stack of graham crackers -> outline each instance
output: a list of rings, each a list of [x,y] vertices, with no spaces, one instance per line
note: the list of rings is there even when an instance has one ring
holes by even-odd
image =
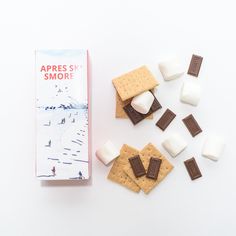
[[[164,179],[173,168],[169,161],[165,158],[155,146],[150,143],[140,151],[134,148],[124,144],[120,151],[120,155],[115,161],[107,178],[122,185],[126,187],[135,192],[142,190],[147,194],[159,183]],[[142,93],[153,89],[158,86],[158,82],[146,66],[142,66],[134,70],[112,80],[114,86],[116,90],[116,118],[128,118],[128,117],[123,108],[127,105],[131,103],[132,98]],[[130,165],[129,158],[139,154],[143,165],[147,172],[147,170],[149,163],[151,157],[162,159],[162,163],[159,172],[157,180],[150,179],[145,176],[143,176],[136,178]],[[153,119],[153,114],[147,117],[147,119]]]
[[[152,74],[145,65],[123,75],[112,80],[114,86],[117,92],[116,95],[116,112],[115,117],[118,118],[128,118],[123,108],[125,106],[131,102],[132,98],[146,91],[154,89],[158,84],[157,80],[156,80]],[[151,115],[146,118],[148,119],[152,119],[153,115],[151,113]]]
[[[173,166],[162,154],[153,144],[149,143],[140,151],[132,147],[125,144],[122,147],[120,151],[120,155],[115,161],[108,175],[108,179],[120,184],[135,192],[139,192],[141,190],[147,194],[156,186],[170,173],[173,168]],[[154,157],[162,160],[161,165],[159,171],[158,177],[156,180],[145,177],[147,176],[143,176],[136,178],[131,167],[128,159],[136,155],[140,156],[142,163],[146,171],[147,171],[150,159]]]

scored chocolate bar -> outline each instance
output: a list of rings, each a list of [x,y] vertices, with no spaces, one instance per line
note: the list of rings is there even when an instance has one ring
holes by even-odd
[[[158,100],[157,100],[155,96],[154,95],[154,100],[152,105],[148,113],[146,114],[142,114],[138,112],[129,104],[123,107],[123,108],[127,115],[134,125],[135,125],[159,109],[163,108],[162,107]]]
[[[157,122],[156,125],[157,126],[162,130],[164,131],[176,116],[176,114],[174,113],[169,109],[168,108]]]
[[[146,174],[146,172],[140,157],[141,156],[137,155],[136,156],[129,158],[129,161],[134,174],[136,178],[140,177]]]
[[[202,175],[196,162],[195,158],[194,157],[185,161],[184,162],[186,168],[188,172],[191,179],[194,180],[198,178],[202,177]]]
[[[149,178],[156,180],[157,180],[160,168],[162,161],[161,159],[157,158],[151,157],[148,168],[146,177]]]
[[[198,77],[198,76],[201,66],[203,58],[204,57],[198,56],[193,54],[192,57],[191,61],[189,66],[188,73],[189,74],[193,76]]]
[[[202,130],[199,125],[195,119],[192,114],[188,116],[182,120],[189,131],[191,133],[192,137],[194,137],[200,133],[202,132]]]

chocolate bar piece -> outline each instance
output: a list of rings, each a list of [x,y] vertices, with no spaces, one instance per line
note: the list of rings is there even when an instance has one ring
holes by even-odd
[[[192,114],[188,116],[182,120],[189,131],[191,133],[192,137],[194,137],[200,133],[202,132],[202,130],[195,119]]]
[[[156,180],[157,180],[160,168],[162,161],[161,159],[152,157],[151,156],[148,168],[146,177],[149,178]]]
[[[136,156],[129,158],[129,161],[134,174],[136,178],[140,177],[146,174],[146,172],[140,157],[141,156],[137,155]]]
[[[146,114],[142,114],[138,112],[129,104],[123,107],[123,108],[127,115],[130,119],[134,125],[135,125],[153,113],[159,109],[163,108],[162,107],[154,95],[154,99],[155,98],[151,107],[148,113]]]
[[[170,110],[168,108],[157,122],[156,125],[157,126],[162,130],[164,131],[176,116],[177,115]]]
[[[202,175],[196,162],[195,158],[194,157],[189,159],[185,161],[184,162],[185,166],[188,172],[191,179],[194,180],[198,178],[202,177]]]
[[[191,61],[189,66],[188,73],[189,74],[193,76],[198,77],[198,76],[201,66],[203,58],[204,57],[198,56],[193,54],[192,57]]]

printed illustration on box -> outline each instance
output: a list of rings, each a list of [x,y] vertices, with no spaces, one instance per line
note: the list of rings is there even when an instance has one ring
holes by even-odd
[[[88,105],[87,82],[87,50],[40,50],[36,52],[36,99],[37,121],[37,150],[36,173],[37,177],[42,180],[79,179],[89,179],[88,138]]]

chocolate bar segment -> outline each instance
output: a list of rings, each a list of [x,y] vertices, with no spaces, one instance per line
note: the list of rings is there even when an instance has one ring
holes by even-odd
[[[155,96],[153,95],[154,96],[154,100],[149,112],[151,113],[151,114],[158,110],[162,108],[161,104],[159,102]],[[150,115],[149,113],[147,114]]]
[[[127,115],[134,125],[135,125],[159,109],[163,108],[162,107],[160,103],[158,101],[155,96],[153,97],[155,98],[149,112],[146,114],[142,114],[138,112],[129,104],[123,107],[123,108]]]
[[[162,130],[164,131],[176,116],[176,114],[174,113],[169,109],[168,108],[157,122],[156,125],[157,126]]]
[[[182,120],[189,131],[191,133],[192,137],[194,137],[200,133],[202,132],[202,130],[199,125],[195,119],[192,114],[188,116]]]
[[[149,178],[156,180],[157,180],[160,168],[162,161],[161,159],[152,157],[151,156],[148,168],[146,177]]]
[[[201,66],[203,58],[204,57],[198,56],[193,54],[192,57],[191,61],[189,66],[188,73],[189,74],[193,76],[198,77],[198,76]]]
[[[195,158],[194,157],[185,161],[184,162],[186,168],[188,172],[191,179],[194,180],[198,178],[202,177],[202,175],[196,162]]]
[[[140,157],[141,156],[137,155],[136,156],[129,158],[129,161],[134,174],[136,178],[140,177],[146,174],[146,172]]]
[[[134,125],[135,125],[144,119],[143,117],[144,115],[136,111],[131,105],[132,104],[129,104],[124,107],[123,108],[125,112]]]

